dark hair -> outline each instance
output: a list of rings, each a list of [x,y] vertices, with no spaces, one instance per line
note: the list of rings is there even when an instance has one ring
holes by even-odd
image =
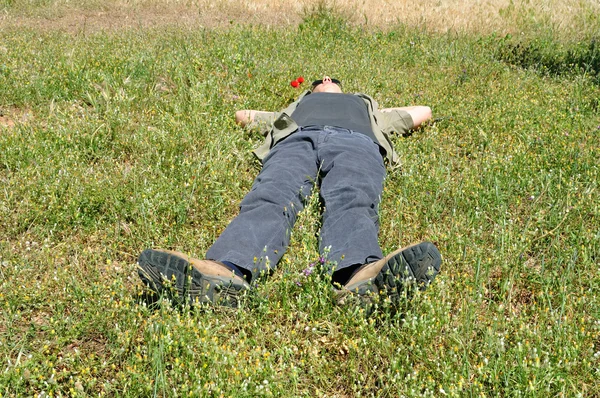
[[[312,86],[313,88],[323,83],[323,81],[324,80],[320,79],[312,82]],[[341,87],[341,83],[339,80],[332,78],[331,81]]]

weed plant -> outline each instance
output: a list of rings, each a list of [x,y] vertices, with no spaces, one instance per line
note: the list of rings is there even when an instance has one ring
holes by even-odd
[[[229,29],[150,28],[76,35],[19,28],[0,31],[0,275],[0,396],[329,396],[600,396],[600,231],[598,86],[590,76],[574,70],[554,77],[498,61],[496,41],[472,35],[434,34],[404,26],[366,31],[329,12],[308,14],[302,24],[290,29],[232,25]],[[147,247],[171,248],[200,258],[232,218],[260,167],[250,152],[263,138],[234,125],[235,109],[281,110],[300,93],[288,83],[300,75],[310,80],[326,73],[343,80],[345,90],[367,92],[386,107],[419,104],[431,105],[437,121],[406,137],[393,137],[403,165],[389,171],[381,204],[381,246],[386,253],[415,241],[432,240],[444,255],[441,274],[425,292],[419,292],[394,315],[383,306],[377,317],[368,317],[358,308],[337,305],[328,276],[321,271],[317,247],[320,210],[316,190],[293,231],[291,247],[275,271],[244,298],[241,308],[174,308],[166,298],[150,306],[135,272],[137,255]]]

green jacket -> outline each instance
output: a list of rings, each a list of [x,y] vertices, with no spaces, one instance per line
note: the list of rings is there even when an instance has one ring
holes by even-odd
[[[400,110],[395,110],[388,112],[383,112],[379,111],[377,102],[369,96],[361,93],[354,93],[364,100],[367,106],[372,128],[380,146],[384,148],[387,159],[392,166],[397,166],[399,163],[399,158],[397,154],[394,150],[390,138],[390,134],[394,132],[404,134],[414,127],[412,118],[408,112]],[[253,151],[256,157],[262,161],[277,142],[286,137],[297,130],[298,126],[294,120],[289,116],[293,113],[301,99],[311,92],[306,90],[300,97],[281,112],[274,112],[263,115],[257,115],[249,127],[252,128],[258,128],[266,138],[262,145]]]

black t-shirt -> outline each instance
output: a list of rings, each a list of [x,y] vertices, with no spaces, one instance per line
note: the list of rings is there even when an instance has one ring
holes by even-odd
[[[372,130],[367,105],[360,97],[351,94],[335,93],[312,93],[305,96],[298,104],[291,116],[298,126],[306,127],[309,126],[333,126],[347,129],[364,134],[368,136],[377,142],[376,138]]]

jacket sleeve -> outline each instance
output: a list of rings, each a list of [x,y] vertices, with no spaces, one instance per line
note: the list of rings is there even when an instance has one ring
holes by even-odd
[[[265,138],[272,132],[274,127],[277,128],[277,126],[274,126],[275,121],[279,119],[284,113],[289,117],[293,112],[302,98],[310,93],[310,91],[306,90],[299,96],[297,100],[292,103],[282,111],[278,112],[270,112],[262,114],[257,114],[254,119],[247,127],[255,131],[260,131]],[[295,128],[298,127],[294,124]]]
[[[280,114],[277,112],[270,112],[266,113],[263,113],[255,115],[254,120],[245,127],[253,131],[259,131],[265,138],[270,131],[273,123]]]
[[[376,117],[380,122],[381,127],[383,131],[387,134],[395,133],[402,134],[406,134],[414,127],[414,123],[412,118],[409,113],[403,110],[392,110],[387,112],[376,111]]]

